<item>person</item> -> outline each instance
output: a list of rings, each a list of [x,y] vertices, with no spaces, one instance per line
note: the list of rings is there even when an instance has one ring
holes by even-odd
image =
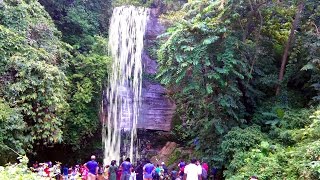
[[[218,172],[218,169],[216,167],[212,167],[211,172],[213,179],[214,180],[216,179],[216,176]]]
[[[52,162],[50,161],[47,163],[49,168],[52,168]]]
[[[141,161],[138,161],[137,164],[138,164],[135,169],[135,172],[137,172],[136,179],[139,180],[143,180],[143,166]]]
[[[33,172],[37,172],[38,171],[38,167],[39,167],[38,161],[34,161],[36,162],[32,165],[33,169],[32,168]]]
[[[200,175],[202,180],[204,180],[202,175],[206,176],[205,175],[206,172],[203,171],[201,164],[199,160],[196,160],[196,164],[199,172],[200,170],[201,174]]]
[[[132,167],[130,176],[129,180],[136,180],[136,173],[134,169]]]
[[[163,171],[164,169],[164,174],[165,176],[168,175],[168,169],[164,162],[161,163],[161,164]]]
[[[120,165],[117,171],[117,180],[121,180],[122,171],[122,167]]]
[[[70,180],[76,180],[77,178],[77,172],[75,167],[72,167],[70,175]]]
[[[152,178],[152,174],[155,168],[153,164],[148,160],[147,159],[145,166],[144,164],[143,169],[144,174],[143,176],[144,180],[152,180],[153,176]]]
[[[79,168],[79,172],[81,176],[84,170],[84,166],[81,164]]]
[[[201,177],[202,175],[202,180],[207,180],[208,178],[208,172],[209,168],[208,164],[204,161],[203,160],[201,164],[202,170],[202,172]]]
[[[87,180],[88,178],[88,173],[89,171],[87,167],[83,165],[82,168],[81,176],[82,180]]]
[[[201,170],[196,164],[197,160],[192,158],[191,163],[186,166],[185,165],[184,172],[184,180],[199,180],[197,179],[201,180],[201,175],[202,171]]]
[[[44,163],[44,176],[46,177],[50,177],[50,169],[48,164],[46,163]]]
[[[159,175],[160,179],[164,179],[164,170],[162,165],[158,168],[160,168],[160,172]]]
[[[170,176],[171,178],[171,180],[176,180],[178,172],[174,169],[176,168],[172,168]]]
[[[45,176],[44,168],[44,164],[43,163],[39,163],[38,171],[38,175],[42,177],[43,176]]]
[[[103,180],[103,168],[102,163],[101,165],[98,161],[98,171],[97,180]]]
[[[209,168],[208,164],[206,162],[202,162],[202,166],[208,173]]]
[[[104,168],[103,176],[104,180],[108,180],[109,178],[109,169],[110,165],[106,165]]]
[[[69,169],[67,164],[65,164],[65,167],[64,165],[62,172],[63,170],[63,180],[68,180],[68,173],[69,175],[68,171]]]
[[[160,170],[159,164],[157,164],[155,170],[155,179],[158,180],[160,179],[160,174],[161,168]]]
[[[200,166],[202,171],[201,178],[202,176],[202,180],[207,180],[208,178],[208,168],[209,168],[207,164],[208,163],[203,162]]]
[[[179,169],[179,173],[180,179],[183,179],[184,173],[184,169],[186,165],[187,164],[183,161],[185,160],[180,160],[180,161],[178,165]]]
[[[122,161],[121,167],[122,169],[121,180],[129,180],[130,176],[131,172],[130,174],[130,171],[132,167],[132,165],[130,161],[130,158],[127,158],[123,163]]]
[[[60,166],[60,165],[58,162],[57,164],[53,166],[53,170],[54,176],[56,180],[60,180],[61,171]]]
[[[96,179],[98,172],[98,164],[95,160],[96,158],[93,154],[91,157],[91,161],[89,161],[83,165],[88,169],[89,173],[88,171],[88,176],[87,180],[96,180]]]
[[[109,175],[109,180],[116,180],[117,178],[117,173],[118,167],[116,165],[116,160],[112,160],[111,163],[110,167],[109,165],[109,171],[108,169]]]

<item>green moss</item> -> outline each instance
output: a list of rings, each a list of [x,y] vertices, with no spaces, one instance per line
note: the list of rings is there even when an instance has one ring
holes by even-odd
[[[176,148],[169,158],[167,163],[168,165],[169,166],[177,162],[178,162],[181,157],[181,153],[182,154],[180,150],[177,148]]]

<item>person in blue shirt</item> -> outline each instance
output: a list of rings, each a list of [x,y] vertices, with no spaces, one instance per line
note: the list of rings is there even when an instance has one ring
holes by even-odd
[[[153,164],[151,164],[149,160],[147,160],[145,165],[143,167],[144,176],[144,180],[152,180],[153,176],[152,178],[152,174],[155,168]]]
[[[129,180],[131,172],[132,165],[130,161],[130,158],[127,158],[123,163],[122,161],[121,168],[122,166],[122,171],[121,180]]]
[[[63,174],[63,176],[64,180],[68,180],[68,171],[69,169],[67,163],[63,168],[62,170]]]
[[[89,171],[88,175],[88,179],[86,180],[96,180],[98,172],[98,164],[95,160],[96,158],[93,154],[91,157],[91,161],[89,161],[83,165],[86,166]]]
[[[161,170],[158,164],[157,163],[155,170],[155,174],[154,178],[157,180],[161,179],[160,178],[160,172]]]
[[[184,160],[180,160],[180,163],[178,164],[179,170],[179,175],[182,180],[184,176],[184,169],[186,165],[185,161]]]
[[[175,179],[179,176],[177,176],[178,172],[174,169],[176,168],[172,168],[170,175],[171,176],[171,180],[177,180]]]

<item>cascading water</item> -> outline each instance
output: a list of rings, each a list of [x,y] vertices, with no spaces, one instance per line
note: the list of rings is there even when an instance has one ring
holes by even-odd
[[[109,164],[113,160],[117,160],[119,163],[120,156],[130,157],[133,161],[137,156],[138,151],[135,148],[135,143],[137,139],[137,132],[136,127],[139,114],[139,110],[141,103],[142,75],[142,65],[143,39],[146,27],[149,11],[148,9],[131,6],[123,6],[114,8],[109,30],[109,50],[113,59],[112,72],[109,77],[109,83],[106,95],[108,100],[107,111],[107,120],[103,122],[103,130],[102,135],[104,147],[104,164]],[[120,145],[122,150],[120,153]]]

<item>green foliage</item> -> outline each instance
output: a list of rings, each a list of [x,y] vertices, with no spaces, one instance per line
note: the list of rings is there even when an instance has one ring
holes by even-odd
[[[67,50],[67,45],[59,40],[59,33],[55,28],[53,23],[48,17],[48,15],[37,1],[19,1],[16,3],[10,3],[5,1],[1,8],[3,9],[0,13],[0,34],[1,70],[0,74],[1,94],[4,100],[16,111],[21,113],[23,121],[26,122],[25,135],[30,143],[38,143],[46,145],[60,141],[62,133],[61,129],[63,113],[67,110],[67,105],[65,99],[65,87],[68,83],[63,70],[66,66],[66,60],[69,56]],[[17,26],[18,21],[22,26]]]
[[[97,0],[93,2],[76,1],[70,5],[67,1],[50,2],[50,1],[42,2],[62,31],[63,39],[72,44],[74,48],[60,40],[61,34],[56,28],[50,16],[38,2],[32,1],[17,1],[16,3],[5,1],[1,4],[0,21],[0,58],[4,61],[0,61],[0,94],[4,101],[18,115],[3,120],[2,126],[8,125],[3,132],[9,136],[1,135],[4,145],[19,151],[27,148],[31,150],[33,145],[42,146],[51,146],[57,143],[71,144],[75,150],[88,143],[84,140],[98,131],[99,127],[98,113],[102,88],[107,75],[111,60],[106,54],[107,40],[103,37],[96,35],[106,30],[104,24],[108,24],[107,17],[108,12],[104,11],[109,7],[110,2]],[[15,118],[19,126],[10,122]],[[24,133],[24,139],[20,138],[20,133]],[[5,162],[12,157],[8,155],[4,161]],[[11,130],[16,130],[16,134],[12,134]],[[9,152],[6,149],[3,153]],[[7,141],[11,138],[12,142]]]
[[[248,62],[241,54],[242,42],[236,37],[228,23],[229,19],[226,11],[219,8],[219,4],[215,2],[200,2],[197,1],[188,3],[183,10],[185,13],[183,20],[178,23],[173,27],[169,29],[167,33],[163,35],[164,41],[158,52],[159,71],[158,76],[162,83],[168,87],[172,92],[172,96],[177,104],[177,113],[181,117],[183,124],[176,127],[176,131],[185,132],[182,138],[191,140],[199,135],[200,143],[197,147],[204,151],[209,153],[215,148],[213,144],[208,144],[209,139],[216,139],[220,137],[231,127],[244,122],[245,109],[243,98],[247,99],[244,95],[250,91],[247,83],[250,77]]]
[[[312,146],[311,142],[319,143],[314,139],[308,140],[307,132],[313,134],[313,130],[304,128],[315,125],[309,117],[314,110],[308,106],[312,103],[317,105],[319,86],[319,12],[319,3],[311,0],[303,1],[305,6],[294,40],[290,45],[289,57],[283,82],[278,82],[278,73],[283,54],[292,26],[293,19],[297,9],[297,1],[217,1],[189,1],[181,11],[171,13],[163,17],[165,23],[172,26],[161,36],[158,54],[159,69],[158,78],[169,90],[169,94],[177,104],[176,117],[181,122],[175,125],[174,132],[181,141],[194,147],[196,151],[209,159],[212,163],[229,168],[225,174],[228,179],[245,179],[252,175],[256,175],[262,179],[297,179],[302,177],[306,179],[317,179],[318,162],[314,159],[308,159],[307,154],[299,155],[299,151],[306,152],[309,146],[316,155],[318,145]],[[276,87],[280,83],[282,90],[280,96],[274,96]],[[235,126],[243,128],[231,128]]]
[[[173,163],[179,162],[179,161],[181,157],[181,151],[180,153],[179,149],[175,149],[171,155],[169,157],[168,161],[166,162],[168,166],[175,164]]]
[[[157,79],[168,88],[168,94],[177,104],[173,133],[183,145],[194,147],[196,154],[208,160],[215,165],[227,167],[225,174],[226,179],[246,179],[253,174],[262,179],[320,179],[319,108],[314,108],[309,105],[317,107],[320,93],[320,60],[320,38],[319,34],[320,8],[318,1],[305,0],[300,23],[290,47],[284,80],[278,83],[278,73],[283,53],[297,8],[297,1],[240,1],[230,0],[198,1],[188,1],[181,10],[167,13],[161,20],[170,28],[156,41],[150,41],[151,47],[147,50],[153,58],[158,57],[159,67]],[[111,58],[106,55],[108,26],[112,6],[125,5],[138,5],[148,7],[156,7],[162,12],[179,9],[184,0],[146,1],[136,0],[132,1],[122,0],[94,0],[90,1],[74,0],[39,0],[45,9],[35,0],[0,1],[0,165],[14,160],[15,155],[12,150],[22,153],[36,146],[41,148],[60,143],[80,152],[89,147],[91,151],[100,146],[97,136],[99,129],[99,111],[101,96],[110,67]],[[0,179],[31,179],[35,178],[26,169],[26,160],[22,158],[23,162],[19,164],[0,168]],[[185,155],[176,150],[169,161],[173,162]],[[280,84],[282,90],[280,96],[275,96],[275,87]],[[145,80],[155,81],[155,77],[144,75]]]
[[[40,2],[46,9],[56,23],[59,29],[60,30],[68,36],[73,35],[79,34],[77,35],[86,34],[95,35],[101,33],[103,34],[108,31],[108,23],[110,15],[112,9],[110,0],[96,0],[88,1],[74,0],[76,1],[58,0],[54,1],[50,0],[44,1],[45,0],[40,0]]]
[[[16,155],[11,151],[11,149],[15,149],[16,151],[20,153],[24,153],[24,149],[28,143],[28,139],[24,136],[24,131],[26,127],[26,123],[23,120],[21,113],[16,109],[12,108],[5,102],[1,99],[0,100],[0,156],[0,164],[5,164],[9,162],[10,161],[15,160]]]
[[[247,151],[250,149],[254,148],[263,141],[267,139],[266,135],[261,132],[259,128],[261,127],[254,125],[243,129],[236,127],[229,131],[223,138],[223,140],[220,146],[222,150],[222,154],[220,154],[220,155],[223,160],[223,162],[227,162],[228,163],[232,160],[234,155],[243,152]],[[232,167],[226,167],[231,171]]]
[[[106,55],[107,41],[105,38],[99,36],[95,36],[95,43],[91,45],[89,54],[77,54],[70,63],[70,67],[69,78],[73,85],[69,90],[69,104],[71,104],[70,111],[67,116],[66,121],[64,138],[66,143],[72,144],[74,149],[78,149],[82,146],[82,142],[88,144],[83,140],[93,135],[101,127],[98,120],[99,108],[101,100],[101,94],[105,84],[107,73],[111,66],[111,58]]]
[[[13,164],[9,164],[4,167],[0,166],[0,179],[4,180],[21,179],[36,180],[40,178],[38,177],[37,177],[35,173],[33,173],[28,169],[27,164],[29,160],[28,159],[26,156],[20,156],[18,157],[19,163]]]
[[[62,31],[63,36],[63,40],[72,45],[76,49],[82,52],[89,52],[90,48],[89,46],[93,44],[95,39],[94,36],[97,35],[105,35],[108,33],[109,19],[112,11],[111,0],[94,0],[88,1],[76,0],[71,2],[67,0],[40,0],[40,2],[46,9],[51,16],[60,31]]]
[[[318,132],[320,127],[319,114],[319,107],[315,111],[303,110],[297,111],[288,111],[282,120],[286,123],[282,124],[293,123],[289,126],[281,126],[278,130],[278,132],[286,133],[288,140],[294,142],[289,145],[286,143],[280,141],[281,144],[276,144],[274,140],[264,139],[259,146],[252,146],[248,151],[237,151],[231,161],[228,169],[225,173],[227,179],[244,179],[249,177],[252,175],[257,175],[261,179],[281,179],[285,178],[292,179],[318,179],[320,175],[319,169],[320,145]],[[281,138],[281,134],[278,134],[278,137],[272,136],[271,137],[276,140]],[[307,114],[313,114],[308,118],[303,117]],[[305,126],[302,128],[301,122],[305,122]],[[294,125],[296,129],[292,129]],[[300,117],[299,114],[303,114]],[[299,123],[296,123],[298,119]]]
[[[99,25],[97,21],[95,21],[95,19],[97,16],[95,13],[89,12],[86,11],[86,7],[83,5],[76,5],[78,6],[69,7],[67,16],[69,17],[69,21],[74,25],[72,26],[78,27],[81,31],[82,33],[87,34],[97,34],[98,27]]]

